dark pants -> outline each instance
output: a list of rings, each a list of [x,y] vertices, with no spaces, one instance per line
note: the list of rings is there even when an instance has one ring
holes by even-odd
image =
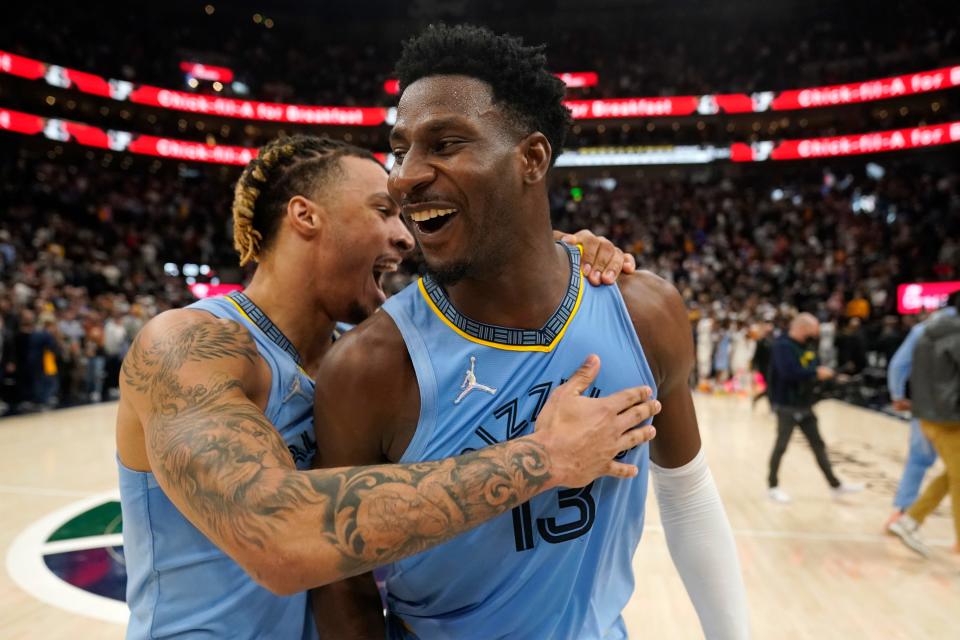
[[[770,459],[770,468],[768,482],[771,488],[778,486],[778,471],[782,457],[786,450],[792,433],[795,426],[799,426],[814,452],[817,462],[831,487],[837,488],[841,483],[834,475],[828,458],[825,445],[819,433],[817,419],[811,408],[789,407],[776,407],[778,431],[777,440]]]

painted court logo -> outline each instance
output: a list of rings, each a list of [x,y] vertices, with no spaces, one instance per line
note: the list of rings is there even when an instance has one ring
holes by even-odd
[[[121,514],[118,492],[112,491],[73,503],[37,521],[21,533],[10,547],[6,560],[8,572],[18,586],[47,604],[78,614],[124,625],[129,615],[125,602],[126,574],[123,555]]]

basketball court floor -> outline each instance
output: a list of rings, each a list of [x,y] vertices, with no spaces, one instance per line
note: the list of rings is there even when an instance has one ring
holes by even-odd
[[[953,534],[946,502],[922,529],[935,554],[929,561],[918,557],[882,532],[906,451],[908,426],[900,420],[832,401],[818,405],[822,431],[840,478],[868,483],[867,491],[834,501],[805,442],[797,431],[781,466],[781,486],[795,498],[789,506],[770,502],[765,495],[766,462],[774,437],[773,417],[765,407],[752,411],[747,399],[699,395],[696,400],[705,447],[736,536],[751,604],[753,635],[759,639],[865,639],[906,640],[957,638],[960,606],[960,555],[952,553]],[[113,432],[115,403],[0,420],[0,549],[5,563],[0,575],[0,639],[123,638],[126,609],[122,601],[124,578]],[[696,616],[670,561],[651,490],[645,534],[635,558],[636,591],[625,612],[631,638],[698,638]]]

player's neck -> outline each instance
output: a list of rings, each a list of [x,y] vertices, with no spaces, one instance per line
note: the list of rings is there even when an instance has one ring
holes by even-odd
[[[261,264],[256,271],[249,285],[244,292],[270,319],[291,342],[301,357],[303,368],[312,375],[320,359],[330,346],[336,322],[318,305],[311,306],[311,296],[305,295],[291,294],[292,283],[304,283],[293,274],[284,274],[272,265]]]
[[[518,246],[503,263],[479,277],[471,276],[445,288],[450,300],[461,313],[477,321],[511,328],[540,329],[551,318],[563,299],[570,281],[570,263],[566,250],[556,244],[552,237],[552,231],[548,228],[546,233]]]

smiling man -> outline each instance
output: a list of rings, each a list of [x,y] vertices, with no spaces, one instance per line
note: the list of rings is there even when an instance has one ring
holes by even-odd
[[[245,292],[208,299],[156,316],[138,335],[124,360],[116,431],[130,618],[126,637],[315,638],[305,590],[399,559],[437,544],[562,482],[589,482],[606,473],[626,478],[637,469],[611,460],[618,450],[648,440],[652,433],[624,432],[656,411],[641,388],[596,401],[579,397],[598,370],[592,358],[547,403],[545,420],[535,434],[477,452],[427,464],[309,470],[317,446],[313,426],[314,375],[332,341],[336,321],[363,320],[386,299],[379,280],[412,248],[412,240],[386,187],[386,172],[369,151],[326,138],[296,136],[267,143],[238,179],[233,207],[235,240],[242,264],[255,259],[259,264]]]
[[[542,50],[479,28],[438,26],[407,42],[397,68],[402,89],[391,145],[396,158],[388,188],[412,224],[430,273],[388,301],[383,310],[337,344],[322,364],[317,386],[316,429],[323,442],[317,461],[326,466],[385,462],[416,463],[499,445],[530,433],[542,417],[543,400],[586,353],[598,353],[606,365],[588,395],[603,396],[640,383],[655,389],[661,405],[655,441],[620,452],[616,459],[639,467],[640,475],[625,482],[607,479],[553,489],[432,550],[385,567],[389,635],[394,638],[567,638],[581,640],[627,637],[621,612],[634,591],[631,561],[642,532],[648,472],[652,468],[668,545],[709,638],[742,638],[748,635],[745,595],[732,534],[703,455],[688,380],[694,356],[686,310],[675,288],[649,273],[622,276],[615,287],[585,287],[579,251],[553,241],[546,180],[569,124],[562,83],[546,71]],[[324,637],[383,637],[385,624],[375,584],[367,575],[317,590],[314,611]]]

